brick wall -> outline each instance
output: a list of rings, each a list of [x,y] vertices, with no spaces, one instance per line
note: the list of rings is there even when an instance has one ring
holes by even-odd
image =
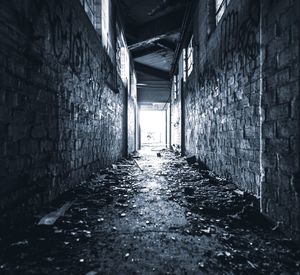
[[[136,131],[135,127],[136,120],[135,122],[136,113],[135,115],[136,109],[136,104],[135,100],[131,97],[129,97],[128,102],[128,153],[131,153],[135,151],[136,150],[135,135],[135,131]]]
[[[300,5],[299,1],[269,0],[265,1],[235,0],[231,1],[219,23],[214,27],[214,19],[211,15],[213,0],[200,1],[194,18],[193,31],[195,44],[194,59],[194,69],[184,86],[185,134],[186,154],[194,154],[210,168],[219,174],[231,179],[241,188],[261,198],[261,210],[274,221],[279,223],[289,236],[299,239],[300,225],[300,177],[299,170],[300,156],[299,139],[300,133],[299,102],[299,52],[300,46],[299,25]]]
[[[184,89],[185,99],[185,109],[186,123],[185,131],[186,153],[195,155],[209,167],[214,169],[217,173],[231,179],[244,189],[258,196],[260,192],[260,140],[259,136],[260,126],[259,108],[260,104],[259,35],[260,11],[260,3],[256,0],[231,1],[225,13],[215,29],[211,29],[209,24],[214,14],[209,14],[209,0],[199,2],[194,21],[194,70],[188,79]]]
[[[263,19],[262,22],[262,73],[263,77],[262,88],[262,98],[263,120],[262,128],[263,148],[262,155],[264,174],[262,185],[262,211],[281,224],[282,228],[292,235],[296,235],[300,236],[300,202],[299,198],[300,186],[299,164],[300,160],[299,136],[300,126],[299,109],[300,111],[299,92],[299,43],[300,39],[299,32],[300,5],[299,1],[272,1],[268,0],[262,2]]]
[[[174,79],[172,84],[171,101],[171,108],[170,106],[171,112],[171,147],[172,147],[174,151],[180,151],[181,153],[182,147],[181,149],[182,144],[181,140],[182,136],[181,137],[182,131],[182,103],[181,98],[182,100],[183,80],[183,56],[181,53],[181,56],[179,60],[178,72],[177,77],[177,84],[175,84]],[[175,85],[177,86],[175,89]],[[176,88],[176,92],[175,94],[175,90]]]
[[[137,98],[136,77],[134,73],[131,73],[131,88],[130,92],[128,96],[128,153],[132,153],[132,152],[136,151],[137,147],[136,141],[137,121],[136,119],[137,115]]]
[[[109,57],[101,46],[101,42],[78,0],[62,1],[57,0],[51,1],[27,0],[21,1],[1,1],[0,15],[0,71],[0,198],[0,210],[16,204],[24,203],[31,207],[53,198],[90,174],[92,170],[107,166],[124,155],[126,148],[125,128],[126,118],[124,105],[127,94],[113,64],[113,54]],[[113,48],[109,52],[115,52]]]

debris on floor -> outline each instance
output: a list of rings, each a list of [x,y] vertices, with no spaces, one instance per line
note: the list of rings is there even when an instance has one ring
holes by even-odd
[[[199,165],[193,156],[189,161],[166,150],[159,150],[160,158],[155,150],[144,150],[138,159],[134,156],[127,160],[123,160],[101,171],[69,192],[67,197],[72,204],[65,205],[65,201],[58,201],[57,206],[64,205],[47,217],[59,217],[52,225],[45,216],[43,222],[49,226],[38,226],[39,220],[3,233],[0,238],[0,274],[84,274],[88,275],[103,274],[244,274],[252,273],[259,274],[299,274],[300,266],[300,252],[298,244],[289,240],[278,230],[278,226],[272,224],[261,215],[257,207],[257,199],[239,189],[232,183]],[[49,205],[45,212],[50,212],[54,206]]]
[[[60,208],[56,211],[54,211],[44,216],[38,223],[38,225],[53,225],[59,217],[63,216],[68,209],[70,208],[73,203],[74,202],[67,202]]]
[[[196,156],[188,156],[190,157],[186,157],[186,160],[189,165],[191,165],[195,163],[196,163]]]
[[[137,166],[140,170],[140,171],[144,171],[143,170],[139,163],[135,158],[134,161]]]

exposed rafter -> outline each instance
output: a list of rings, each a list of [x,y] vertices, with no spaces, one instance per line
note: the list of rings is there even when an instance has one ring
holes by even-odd
[[[136,70],[141,72],[144,73],[151,75],[164,80],[168,80],[170,79],[169,74],[167,71],[162,70],[149,66],[143,64],[138,62],[135,62],[135,68]]]
[[[154,53],[156,53],[163,50],[164,51],[170,51],[175,52],[176,46],[176,44],[167,40],[158,40],[158,41],[152,44],[147,44],[146,46],[133,49],[132,51],[131,49],[132,58],[139,58],[139,57]]]
[[[131,50],[139,47],[144,46],[150,43],[153,43],[179,31],[181,27],[181,20],[178,20],[178,18],[182,18],[184,15],[184,10],[178,10],[174,12],[158,18],[143,25],[133,31],[133,30],[128,33],[136,33],[136,38],[133,43],[129,45],[129,49]]]
[[[162,48],[175,52],[176,48],[176,44],[171,41],[170,41],[166,39],[162,39],[158,41],[157,40],[156,45],[157,45],[161,47]]]
[[[172,32],[159,35],[150,39],[150,38],[136,43],[136,39],[134,43],[129,45],[128,48],[130,51],[135,50],[142,47],[149,47],[149,45],[157,44],[156,43],[156,42],[171,35],[175,33],[177,33],[177,31],[172,31]]]
[[[162,0],[162,2],[147,14],[150,16],[152,16],[156,14],[165,10],[171,6],[173,7],[181,5],[181,6],[186,4],[184,3],[187,1],[177,0]]]
[[[152,46],[140,49],[135,50],[131,52],[132,56],[132,58],[136,58],[150,54],[158,51],[161,50],[161,47],[157,46],[158,45],[154,45]]]

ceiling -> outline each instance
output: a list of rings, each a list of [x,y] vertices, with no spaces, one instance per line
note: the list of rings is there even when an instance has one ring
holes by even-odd
[[[180,38],[180,33],[186,9],[190,0],[118,0],[119,7],[125,24],[125,34],[129,50],[134,61],[137,74],[138,86],[138,92],[144,95],[138,97],[140,102],[164,102],[169,99],[170,89],[170,75],[175,56],[176,48]]]

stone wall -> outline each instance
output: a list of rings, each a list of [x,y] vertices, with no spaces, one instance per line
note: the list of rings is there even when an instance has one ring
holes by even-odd
[[[125,106],[127,94],[113,64],[112,58],[108,56],[101,45],[101,41],[80,4],[77,0],[64,1],[56,0],[50,1],[30,0],[1,1],[0,18],[0,75],[1,79],[0,96],[0,211],[10,206],[24,204],[29,209],[53,198],[89,175],[92,171],[108,165],[125,155],[126,147],[126,123]]]
[[[262,211],[281,224],[284,230],[292,235],[296,235],[300,236],[300,202],[299,198],[300,190],[300,177],[299,173],[300,153],[299,143],[300,127],[300,121],[299,112],[300,108],[299,93],[299,72],[300,68],[299,51],[300,31],[299,33],[300,1],[268,1],[262,1],[263,20],[262,21],[262,53],[261,57],[263,81],[262,84],[262,105],[263,115],[262,134],[263,142],[262,151],[263,169],[264,175],[262,183]]]

